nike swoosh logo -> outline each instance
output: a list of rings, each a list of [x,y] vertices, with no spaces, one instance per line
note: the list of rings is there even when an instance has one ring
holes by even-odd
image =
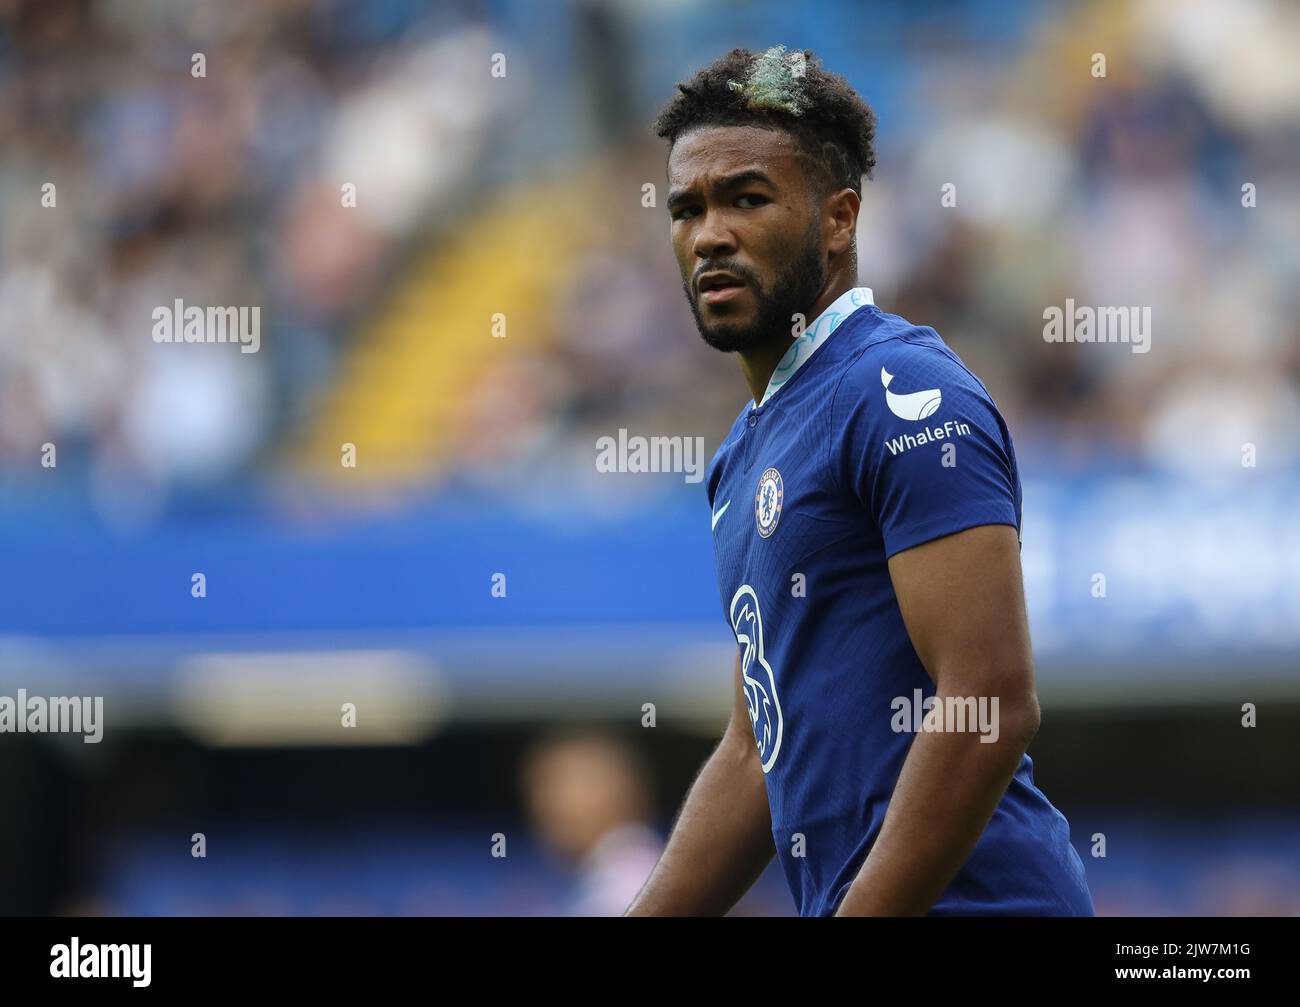
[[[731,501],[729,499],[722,507],[721,509],[712,513],[712,528],[715,529],[719,521],[730,505]]]

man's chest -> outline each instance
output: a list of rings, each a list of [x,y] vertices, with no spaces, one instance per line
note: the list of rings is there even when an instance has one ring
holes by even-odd
[[[799,591],[831,550],[868,547],[871,537],[871,522],[866,510],[857,499],[843,489],[831,472],[831,447],[814,422],[793,423],[779,412],[755,416],[721,452],[712,518],[720,590],[725,594],[744,584],[761,585],[766,594],[778,589]]]

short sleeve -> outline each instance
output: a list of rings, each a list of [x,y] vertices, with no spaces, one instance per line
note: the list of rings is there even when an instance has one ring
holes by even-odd
[[[837,385],[831,404],[830,467],[841,488],[855,496],[879,527],[887,557],[914,546],[979,525],[1006,524],[1019,529],[1021,493],[1010,436],[995,405],[981,384],[935,335],[926,343],[894,338],[869,347],[851,363]]]

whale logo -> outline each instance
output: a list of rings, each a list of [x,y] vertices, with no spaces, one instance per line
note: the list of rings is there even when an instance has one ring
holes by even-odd
[[[937,388],[902,394],[896,394],[888,390],[894,376],[881,367],[881,381],[886,390],[886,398],[887,404],[892,413],[902,419],[915,421],[929,417],[939,409],[942,399],[941,390]]]
[[[761,615],[755,590],[749,585],[742,585],[734,594],[730,607],[730,617],[736,639],[741,649],[741,667],[742,685],[764,774],[770,771],[776,760],[780,749],[783,731],[783,719],[777,695],[773,670],[765,658]]]

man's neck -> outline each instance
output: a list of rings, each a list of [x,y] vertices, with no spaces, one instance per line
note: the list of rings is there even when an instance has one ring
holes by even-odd
[[[769,341],[756,348],[738,353],[743,376],[752,393],[755,405],[760,404],[764,396],[773,373],[795,338],[792,319],[791,326]],[[855,286],[852,277],[840,276],[829,280],[808,311],[804,321],[805,328],[822,314],[836,299]]]

